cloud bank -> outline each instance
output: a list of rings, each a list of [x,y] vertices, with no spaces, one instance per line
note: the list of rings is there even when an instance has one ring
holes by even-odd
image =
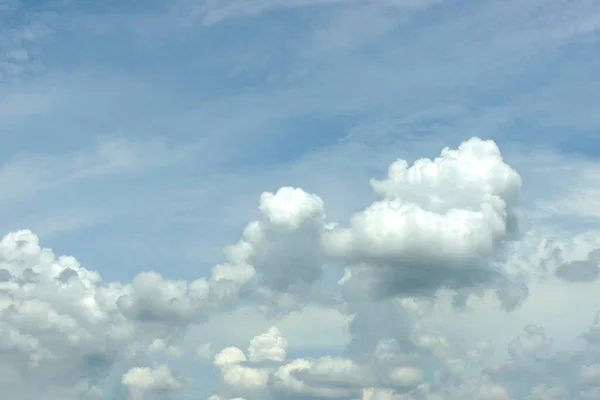
[[[253,307],[272,321],[272,327],[247,341],[247,349],[230,346],[218,350],[194,337],[198,351],[190,355],[201,363],[211,359],[216,376],[211,399],[504,399],[593,399],[600,391],[599,317],[583,332],[569,332],[573,344],[561,349],[546,332],[535,305],[541,291],[562,290],[583,292],[597,290],[599,236],[590,231],[568,239],[549,239],[526,229],[525,213],[519,206],[522,176],[504,160],[496,142],[473,137],[454,149],[444,148],[435,159],[420,158],[411,165],[401,158],[391,164],[384,179],[371,179],[371,188],[379,198],[344,222],[329,220],[325,202],[318,196],[290,186],[260,195],[258,206],[260,218],[247,224],[238,243],[224,247],[225,261],[212,267],[212,275],[189,281],[167,279],[152,271],[139,273],[128,283],[103,281],[99,273],[85,268],[72,256],[58,256],[42,246],[34,232],[22,230],[6,234],[0,242],[0,352],[1,386],[23,398],[79,399],[108,396],[111,380],[121,386],[121,394],[131,399],[196,398],[187,387],[194,374],[180,369],[177,359],[191,356],[179,348],[189,329],[238,309]],[[334,309],[346,315],[349,340],[342,353],[305,356],[294,352],[294,346],[276,326],[283,316],[316,306]],[[487,314],[502,315],[514,336],[501,338],[485,323]],[[506,348],[494,347],[505,339]]]

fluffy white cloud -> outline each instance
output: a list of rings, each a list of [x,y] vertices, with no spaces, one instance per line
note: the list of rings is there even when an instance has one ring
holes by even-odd
[[[311,284],[321,277],[322,269],[322,258],[320,248],[320,235],[324,227],[325,218],[323,201],[317,196],[306,193],[300,189],[285,187],[280,189],[275,193],[263,193],[260,198],[259,209],[266,219],[249,224],[244,232],[244,239],[253,246],[252,264],[261,276],[266,286],[277,291],[294,291],[296,285]]]
[[[84,268],[72,257],[56,257],[51,250],[40,247],[38,239],[32,232],[24,230],[7,234],[0,242],[0,336],[2,340],[0,346],[2,368],[15,375],[11,385],[26,388],[28,380],[35,378],[39,387],[51,390],[56,384],[78,386],[84,393],[96,391],[95,385],[104,381],[114,365],[144,352],[150,355],[160,353],[178,356],[181,352],[170,342],[176,339],[190,322],[200,319],[226,305],[237,292],[230,293],[226,296],[219,292],[225,278],[217,277],[190,282],[165,280],[157,273],[147,272],[137,275],[130,284],[114,283],[103,284],[99,274]],[[236,282],[228,281],[231,287],[236,287]]]
[[[474,138],[464,143],[456,150],[444,149],[436,160],[418,160],[412,167],[400,160],[390,167],[388,180],[372,182],[373,189],[384,198],[353,217],[349,229],[326,223],[322,206],[300,208],[294,200],[287,210],[310,210],[305,212],[295,211],[293,215],[312,215],[312,236],[321,238],[321,248],[315,245],[312,250],[321,257],[319,250],[347,268],[340,282],[345,301],[342,307],[348,315],[348,327],[352,340],[344,357],[299,358],[287,361],[278,356],[279,366],[262,369],[245,359],[235,365],[262,371],[269,376],[259,391],[233,392],[249,398],[398,399],[476,399],[564,398],[574,392],[577,379],[568,377],[566,385],[556,383],[568,368],[579,368],[584,364],[580,353],[554,354],[553,340],[547,336],[542,326],[532,323],[525,324],[522,333],[510,340],[506,336],[505,347],[494,350],[485,336],[472,344],[464,342],[459,329],[446,330],[452,319],[469,312],[472,294],[489,307],[502,307],[518,316],[530,293],[528,284],[535,280],[537,285],[556,285],[554,277],[566,279],[559,269],[593,259],[596,246],[593,234],[542,240],[533,253],[531,235],[521,244],[512,241],[519,238],[522,213],[517,209],[521,184],[520,175],[505,163],[495,143]],[[278,219],[289,229],[300,226],[294,216]],[[588,382],[580,396],[589,396],[597,389]],[[593,326],[584,336],[593,344],[595,331]],[[486,303],[490,295],[494,295],[499,303]],[[570,279],[570,281],[591,282],[593,279]],[[463,312],[454,306],[462,304]]]
[[[154,339],[148,347],[147,352],[151,355],[167,355],[173,357],[181,357],[181,350],[176,346],[170,344],[163,339],[157,338],[159,339]]]
[[[281,362],[285,360],[286,356],[286,348],[288,344],[285,338],[282,337],[280,331],[275,327],[271,327],[267,332],[252,339],[248,351],[249,360],[253,362],[268,361],[272,361]]]
[[[423,377],[423,373],[420,369],[412,367],[398,367],[391,370],[389,375],[390,379],[395,383],[403,387],[414,387],[422,381]]]
[[[153,368],[143,367],[136,367],[131,369],[124,374],[121,381],[123,385],[127,388],[129,395],[132,400],[152,399],[153,398],[160,399],[164,399],[183,386],[181,382],[173,376],[171,371],[167,365],[160,365]]]
[[[378,393],[387,390],[392,394],[395,388],[405,392],[415,389],[422,382],[424,375],[420,368],[407,366],[406,359],[396,359],[391,362],[378,363],[376,359],[360,361],[345,357],[324,356],[313,358],[298,358],[287,361],[279,351],[273,353],[274,344],[278,341],[280,345],[287,343],[273,326],[267,333],[259,335],[252,339],[248,352],[252,354],[278,354],[275,358],[252,357],[249,359],[239,348],[225,348],[215,356],[214,363],[220,372],[222,380],[225,385],[224,391],[249,398],[275,399],[283,397],[336,399],[359,398],[363,393],[369,393],[370,387],[377,385],[387,385],[390,389],[371,389]],[[388,352],[393,356],[397,356],[394,349]],[[379,358],[386,359],[381,354],[384,350],[380,350]],[[271,362],[265,364],[266,359]]]
[[[128,283],[102,281],[100,274],[82,267],[73,257],[59,256],[41,246],[35,234],[26,230],[10,233],[0,240],[0,384],[23,399],[35,399],[45,392],[50,399],[81,399],[100,395],[118,375],[126,393],[131,399],[183,398],[194,371],[179,372],[190,352],[204,362],[212,359],[216,376],[213,399],[261,400],[292,399],[433,400],[437,399],[528,400],[593,399],[600,391],[600,313],[587,329],[577,321],[592,321],[597,306],[588,300],[598,289],[598,231],[591,229],[575,234],[531,230],[521,242],[519,200],[522,178],[504,161],[495,143],[474,138],[462,143],[456,150],[444,149],[439,158],[418,160],[411,166],[401,159],[390,166],[387,179],[370,182],[380,199],[352,217],[348,225],[327,221],[323,199],[297,188],[286,187],[260,196],[258,208],[261,217],[246,226],[238,243],[225,247],[223,262],[214,266],[211,275],[190,281],[166,279],[154,271],[141,272]],[[307,333],[334,318],[340,326],[345,317],[349,344],[333,353],[311,347],[302,354],[298,332],[286,337],[296,310],[323,310],[320,322],[297,318],[306,326],[293,328]],[[210,344],[215,337],[185,335],[191,325],[207,326],[228,320],[228,328],[246,343]],[[237,312],[250,309],[264,319],[264,329],[248,323]],[[569,324],[556,322],[556,309],[574,311],[561,317]],[[571,340],[579,340],[576,346],[565,346]],[[195,351],[184,348],[183,338]],[[235,311],[225,319],[224,312]]]
[[[228,347],[216,354],[214,358],[214,365],[219,369],[223,383],[234,392],[254,393],[258,390],[265,389],[268,381],[269,374],[268,370],[245,365],[248,359],[241,349],[233,347]]]
[[[443,149],[439,157],[433,160],[419,159],[411,166],[404,160],[398,160],[390,166],[387,180],[371,180],[372,188],[383,198],[352,217],[350,228],[337,227],[325,236],[325,246],[330,253],[356,264],[344,283],[349,284],[356,279],[355,287],[366,285],[376,295],[388,295],[432,291],[442,286],[456,288],[472,285],[495,276],[487,262],[502,243],[518,232],[520,214],[517,208],[521,183],[520,175],[505,163],[495,142],[473,138],[461,144],[457,150]]]

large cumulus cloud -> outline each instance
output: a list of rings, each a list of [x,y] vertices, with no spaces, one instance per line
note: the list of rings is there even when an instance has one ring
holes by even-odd
[[[213,316],[242,307],[253,307],[271,318],[311,305],[330,307],[345,314],[350,341],[340,354],[294,354],[294,343],[285,338],[274,320],[272,328],[248,338],[248,347],[211,348],[199,337],[194,343],[203,362],[212,359],[216,377],[212,399],[357,399],[361,400],[476,399],[592,399],[600,393],[599,317],[585,332],[573,332],[574,350],[556,349],[566,338],[551,338],[542,322],[526,320],[553,312],[539,305],[558,300],[544,295],[555,288],[592,293],[598,280],[598,231],[548,238],[530,233],[521,243],[523,214],[519,207],[521,176],[505,162],[495,142],[472,138],[453,149],[444,148],[438,158],[393,162],[384,180],[371,180],[371,186],[380,199],[353,215],[348,222],[328,220],[325,200],[299,188],[284,187],[261,195],[258,202],[259,218],[247,224],[238,242],[224,248],[224,261],[212,267],[210,275],[190,281],[166,279],[154,271],[141,272],[128,283],[103,281],[99,273],[86,269],[73,257],[57,255],[40,245],[37,235],[27,230],[9,233],[0,240],[0,385],[23,399],[80,399],[101,396],[111,378],[130,399],[183,398],[191,378],[174,367],[176,359],[190,357],[180,343],[190,325],[201,324]],[[516,316],[509,330],[515,336],[498,338],[493,329],[477,324],[491,314]],[[470,327],[454,326],[459,319]]]
[[[404,160],[398,160],[390,166],[387,179],[371,181],[371,187],[383,198],[352,217],[349,228],[337,227],[325,235],[324,241],[327,251],[353,264],[344,283],[352,285],[352,280],[360,281],[354,285],[381,296],[403,293],[431,292],[442,286],[457,288],[473,285],[491,278],[496,275],[488,260],[504,242],[518,233],[520,213],[517,207],[522,178],[504,161],[495,142],[472,138],[453,150],[445,147],[437,159],[419,159],[411,166]]]

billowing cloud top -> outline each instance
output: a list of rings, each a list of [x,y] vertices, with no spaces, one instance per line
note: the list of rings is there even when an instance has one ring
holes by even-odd
[[[495,142],[473,138],[461,144],[457,150],[443,149],[439,157],[433,160],[419,159],[411,166],[404,160],[398,160],[390,166],[387,180],[371,180],[372,189],[384,198],[352,217],[350,228],[336,228],[324,235],[325,246],[329,252],[357,265],[343,283],[347,284],[355,274],[356,280],[372,282],[371,290],[392,294],[434,290],[441,286],[456,288],[472,285],[478,281],[492,277],[488,260],[503,242],[518,228],[518,203],[521,179],[518,173],[504,162]]]

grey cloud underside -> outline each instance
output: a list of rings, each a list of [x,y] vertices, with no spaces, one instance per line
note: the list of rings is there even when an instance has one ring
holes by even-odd
[[[600,248],[589,253],[587,259],[574,261],[566,262],[559,266],[556,270],[556,276],[567,281],[576,282],[585,282],[596,281],[600,275]]]

